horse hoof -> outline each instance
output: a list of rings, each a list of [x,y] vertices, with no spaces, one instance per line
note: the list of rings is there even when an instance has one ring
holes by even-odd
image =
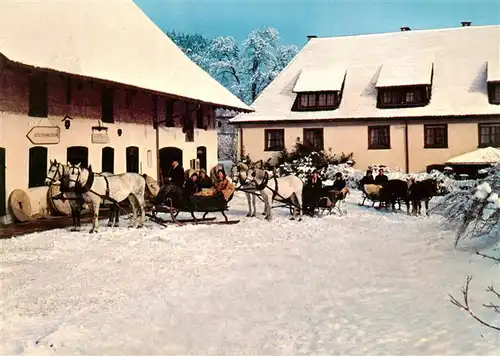
[[[94,233],[94,230],[92,228],[89,232],[90,234]]]
[[[247,217],[251,217],[252,216],[249,212],[246,216]]]
[[[138,225],[137,228],[138,229],[144,228],[144,225]]]
[[[296,219],[293,217],[289,219],[292,221]]]
[[[108,223],[107,226],[109,227],[113,227],[113,223]]]

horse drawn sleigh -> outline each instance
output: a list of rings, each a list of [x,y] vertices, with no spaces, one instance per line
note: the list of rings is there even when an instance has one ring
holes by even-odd
[[[311,199],[310,195],[311,193],[304,185],[303,181],[295,175],[290,175],[282,177],[278,177],[276,173],[264,170],[262,160],[250,165],[240,162],[233,166],[232,171],[232,181],[240,185],[237,190],[245,192],[248,204],[248,212],[247,217],[255,217],[256,213],[256,197],[263,201],[265,206],[263,214],[267,220],[271,220],[271,209],[278,208],[288,208],[294,220],[299,213],[299,222],[305,209],[311,206],[312,210],[309,215],[316,216],[321,216],[328,212],[329,214],[336,213],[340,215],[346,214],[345,203],[345,199],[349,192],[347,188],[340,190],[340,191],[331,186],[323,187],[320,192]],[[279,205],[271,206],[275,200]]]
[[[85,168],[79,165],[63,164],[52,159],[44,184],[51,186],[58,184],[61,193],[53,196],[51,200],[69,202],[73,223],[73,232],[80,228],[80,217],[85,205],[89,207],[93,215],[93,225],[90,232],[97,232],[100,207],[106,207],[110,209],[108,227],[118,226],[120,213],[128,214],[126,207],[130,207],[132,211],[131,226],[139,228],[144,226],[146,216],[159,225],[166,227],[168,223],[174,223],[180,225],[187,223],[235,224],[240,220],[229,220],[226,214],[232,195],[227,199],[221,194],[215,194],[211,196],[189,197],[184,194],[183,189],[172,184],[167,185],[165,199],[151,205],[160,190],[158,185],[150,176],[133,173],[112,174],[108,173],[94,173],[91,167]],[[224,216],[224,221],[215,221],[216,217],[207,217],[208,213],[219,212]],[[178,215],[183,212],[189,212],[193,219],[179,219]],[[170,213],[171,220],[160,217],[159,213]],[[203,218],[196,218],[195,213],[203,213]],[[146,213],[146,205],[151,209],[151,213]]]

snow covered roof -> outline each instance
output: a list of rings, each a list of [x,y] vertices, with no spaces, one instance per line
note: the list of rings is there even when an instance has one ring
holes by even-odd
[[[490,82],[500,82],[500,58],[498,58],[495,60],[488,61],[487,70],[487,81]]]
[[[238,115],[232,122],[258,122],[290,120],[353,119],[444,116],[494,115],[500,114],[500,106],[489,104],[487,88],[487,64],[500,60],[500,25],[493,26],[476,26],[429,30],[415,30],[390,33],[311,39],[293,60],[257,98],[252,105],[256,112]],[[381,75],[385,76],[385,70],[405,71],[404,63],[411,67],[425,69],[421,72],[425,82],[430,79],[428,68],[433,63],[432,94],[429,105],[421,107],[395,108],[386,109],[377,107],[377,84]],[[297,94],[293,90],[303,68],[313,68],[322,69],[332,67],[347,69],[340,105],[336,110],[312,111],[291,111]],[[402,82],[421,81],[419,73],[413,78],[402,76]]]
[[[424,62],[409,63],[405,62],[391,65],[383,65],[376,84],[376,88],[415,85],[431,85],[432,70],[433,64]]]
[[[325,69],[317,68],[304,68],[301,72],[297,81],[292,91],[296,93],[305,92],[339,91],[340,91],[345,78],[346,70],[345,68],[329,68]]]
[[[0,53],[11,61],[27,65],[124,84],[148,90],[212,104],[223,107],[252,111],[250,107],[245,104],[194,63],[136,6],[132,0],[113,0],[99,1],[83,0],[73,1],[41,0],[37,1],[21,0],[1,0],[0,5]]]
[[[480,149],[449,159],[445,164],[491,164],[495,163],[500,162],[500,150],[493,147],[488,147]]]

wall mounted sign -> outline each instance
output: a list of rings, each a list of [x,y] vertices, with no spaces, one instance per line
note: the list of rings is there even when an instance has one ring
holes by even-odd
[[[109,143],[109,138],[108,134],[106,130],[101,131],[93,130],[92,133],[91,142],[97,144],[105,144]]]
[[[60,128],[56,126],[35,126],[27,133],[26,137],[30,140],[32,144],[38,145],[42,145],[57,144],[60,142]]]

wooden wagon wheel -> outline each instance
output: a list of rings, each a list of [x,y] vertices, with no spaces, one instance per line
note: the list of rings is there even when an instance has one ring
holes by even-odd
[[[52,199],[60,193],[60,185],[53,184],[48,188],[47,196],[51,210],[55,213],[59,215],[67,216],[71,215],[71,206],[69,200],[65,199]]]
[[[32,212],[31,202],[26,192],[20,189],[15,189],[11,194],[9,200],[9,206],[13,216],[15,217],[17,221],[21,222],[25,222],[30,220]]]

